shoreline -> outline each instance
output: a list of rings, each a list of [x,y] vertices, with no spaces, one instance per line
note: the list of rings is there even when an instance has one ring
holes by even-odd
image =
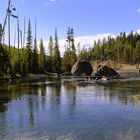
[[[119,63],[111,60],[108,60],[104,62],[95,61],[91,61],[91,64],[93,68],[93,74],[97,69],[97,68],[100,64],[102,65],[104,64],[116,70],[121,76],[122,78],[125,74],[126,77],[126,75],[130,77],[133,76],[140,76],[140,69],[139,64],[136,65]],[[51,73],[41,74],[43,73],[35,74],[30,73],[24,76],[20,76],[22,75],[18,74],[13,77],[6,78],[9,76],[4,77],[0,77],[0,85],[11,83],[15,81],[19,83],[22,82],[30,81],[35,80],[42,78],[48,78],[67,77],[67,75],[63,76],[59,76],[59,75],[55,73]]]
[[[104,64],[118,71],[136,71],[140,70],[140,64],[130,64],[120,63],[110,60],[106,60],[108,61],[101,61],[103,62],[95,61],[91,61],[92,66],[94,71],[96,71],[98,66],[100,65],[104,65]]]

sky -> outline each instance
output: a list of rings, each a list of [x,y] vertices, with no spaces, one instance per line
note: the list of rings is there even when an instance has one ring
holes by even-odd
[[[16,7],[16,11],[14,14],[19,15],[20,21],[20,29],[23,30],[23,26],[24,16],[27,24],[30,17],[31,20],[33,33],[34,35],[34,22],[36,16],[37,22],[37,39],[43,38],[46,44],[48,39],[50,35],[54,36],[54,31],[56,27],[58,31],[58,35],[61,44],[64,44],[64,40],[66,39],[67,28],[71,26],[74,30],[76,42],[82,41],[83,44],[95,42],[92,40],[111,34],[113,37],[121,32],[131,32],[132,30],[136,31],[136,30],[140,29],[140,0],[12,0],[12,5]],[[0,0],[0,23],[3,23],[6,14],[6,10],[8,2],[8,0]],[[11,19],[11,33],[13,36],[16,29],[16,23],[15,19]]]

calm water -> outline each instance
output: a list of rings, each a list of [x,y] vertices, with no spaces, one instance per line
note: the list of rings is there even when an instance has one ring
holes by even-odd
[[[132,78],[119,81],[113,81],[110,83],[93,83],[82,81],[75,79],[68,79],[46,80],[46,79],[23,84],[21,85],[2,87],[0,89],[0,140],[68,140],[140,140],[140,78]]]

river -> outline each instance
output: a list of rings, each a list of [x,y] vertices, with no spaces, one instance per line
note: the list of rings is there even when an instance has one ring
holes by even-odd
[[[0,87],[0,140],[139,140],[140,138],[140,77],[111,81],[102,83],[101,81],[97,83],[85,81],[79,78],[46,79],[42,79],[34,81],[26,82],[21,84],[5,86]]]

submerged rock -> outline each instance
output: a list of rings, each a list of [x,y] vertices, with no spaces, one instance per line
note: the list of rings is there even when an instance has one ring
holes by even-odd
[[[100,64],[97,69],[97,73],[96,71],[95,76],[100,77],[109,77],[116,78],[120,77],[119,73],[117,72],[113,69],[105,65],[101,66]]]
[[[92,66],[91,66],[90,62],[86,61],[77,61],[73,66],[71,70],[71,73],[74,75],[78,75],[76,76],[84,74],[87,75],[91,75],[93,70]]]

